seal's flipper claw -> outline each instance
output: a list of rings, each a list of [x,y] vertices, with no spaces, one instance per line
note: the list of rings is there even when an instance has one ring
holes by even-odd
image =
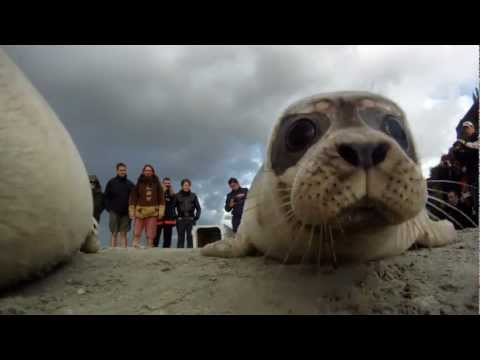
[[[207,245],[201,249],[201,254],[205,256],[218,257],[223,257],[227,258],[234,257],[232,245],[227,241],[226,240],[222,240]]]
[[[437,247],[446,245],[454,242],[458,240],[458,236],[453,224],[447,220],[435,221],[428,219],[425,232],[415,241],[422,246],[431,247]]]
[[[248,255],[252,250],[251,246],[248,242],[237,236],[238,237],[233,238],[229,238],[209,244],[201,249],[201,254],[205,256],[218,257],[228,258],[237,257],[243,257]]]

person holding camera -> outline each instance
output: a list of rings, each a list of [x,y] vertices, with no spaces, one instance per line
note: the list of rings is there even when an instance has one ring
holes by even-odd
[[[478,196],[479,174],[479,153],[480,145],[477,132],[473,123],[469,121],[465,121],[462,126],[462,131],[461,138],[457,140],[456,144],[458,149],[457,153],[460,161],[465,165],[468,184],[473,187],[475,207],[478,211]]]
[[[225,207],[225,212],[232,212],[232,228],[234,233],[236,233],[240,224],[243,213],[244,205],[247,198],[248,190],[247,188],[242,188],[236,178],[230,178],[228,182],[231,192],[227,195]]]

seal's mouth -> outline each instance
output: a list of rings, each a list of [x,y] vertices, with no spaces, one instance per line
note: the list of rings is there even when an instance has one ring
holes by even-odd
[[[343,210],[338,214],[335,220],[336,223],[343,228],[349,228],[363,227],[368,224],[370,226],[384,226],[391,223],[392,215],[391,211],[383,204],[366,198],[363,199]]]

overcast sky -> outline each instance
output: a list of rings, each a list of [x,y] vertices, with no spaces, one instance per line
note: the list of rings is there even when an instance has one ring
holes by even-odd
[[[152,163],[160,176],[171,176],[177,189],[182,178],[189,177],[204,209],[201,224],[221,223],[228,178],[235,175],[247,187],[261,163],[270,130],[277,117],[290,102],[317,93],[344,90],[368,90],[390,97],[406,111],[412,127],[425,175],[454,141],[457,122],[472,105],[472,93],[478,81],[478,46],[4,46],[8,53],[48,101],[68,130],[77,146],[89,172],[99,177],[103,187],[114,174],[114,165],[121,160],[129,166],[129,178],[135,181],[144,164]]]

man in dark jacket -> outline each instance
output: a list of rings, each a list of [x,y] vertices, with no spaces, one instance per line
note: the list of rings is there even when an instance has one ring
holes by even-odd
[[[96,220],[98,224],[100,221],[101,214],[105,208],[104,199],[104,195],[102,192],[101,185],[96,175],[90,175],[89,178],[91,188],[92,192],[93,203],[94,207],[93,216]]]
[[[162,230],[164,230],[164,235],[163,248],[170,248],[171,244],[172,234],[172,230],[176,223],[177,214],[176,213],[176,196],[171,184],[171,178],[165,177],[162,182],[165,190],[165,214],[162,220],[159,220],[157,230],[157,234],[154,240],[154,247],[158,247],[159,245]]]
[[[237,179],[231,178],[228,182],[231,192],[227,196],[225,206],[225,211],[232,212],[232,228],[234,233],[236,233],[241,222],[242,215],[245,202],[247,198],[248,190],[247,188],[242,188],[239,183]]]
[[[105,207],[109,213],[109,226],[112,234],[111,241],[111,246],[116,248],[117,242],[117,237],[119,233],[122,242],[125,248],[128,247],[127,233],[130,229],[130,220],[128,211],[129,205],[129,199],[130,193],[135,186],[132,182],[127,179],[127,168],[125,164],[120,163],[116,165],[116,170],[117,176],[113,178],[107,183],[104,195]]]
[[[178,215],[177,223],[178,241],[177,248],[184,248],[185,234],[187,238],[187,248],[193,248],[192,229],[193,227],[199,219],[201,214],[201,208],[197,197],[195,193],[191,192],[191,181],[188,179],[184,179],[181,183],[182,190],[176,194],[176,207]]]

